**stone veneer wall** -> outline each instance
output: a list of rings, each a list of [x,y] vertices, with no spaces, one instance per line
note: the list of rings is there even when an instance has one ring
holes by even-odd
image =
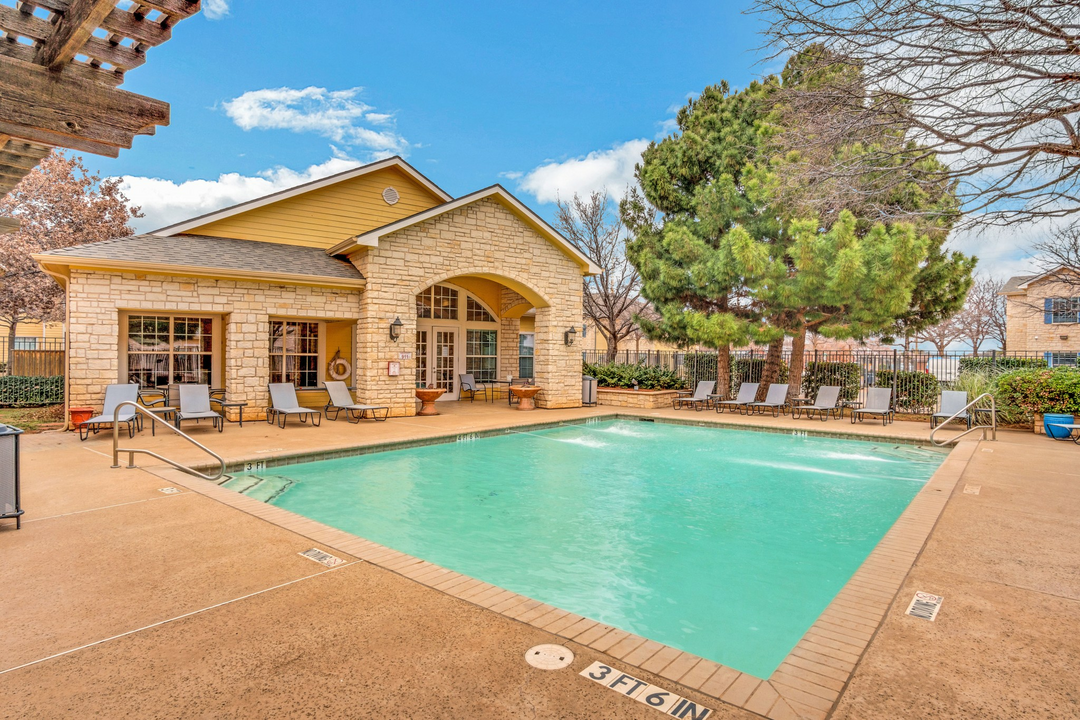
[[[580,407],[581,352],[564,344],[563,331],[580,322],[582,310],[582,268],[495,200],[484,199],[381,238],[378,247],[360,249],[350,258],[368,280],[358,326],[357,397],[360,402],[390,406],[392,415],[415,415],[414,382],[416,357],[402,361],[401,375],[393,378],[386,373],[387,363],[415,350],[415,295],[429,285],[461,275],[482,275],[520,289],[547,307],[537,307],[535,377],[543,391],[538,397],[539,407]],[[398,316],[406,326],[397,344],[386,341],[387,327]],[[500,327],[505,337],[509,328],[505,324]]]
[[[268,398],[269,366],[269,317],[316,318],[326,320],[346,320],[358,317],[361,293],[342,289],[274,285],[250,282],[125,273],[113,273],[72,270],[68,291],[68,405],[101,408],[107,384],[120,382],[119,315],[120,310],[153,312],[214,314],[223,316],[225,351],[223,367],[224,382],[231,400],[248,402],[244,419],[264,417]]]
[[[500,355],[498,375],[498,379],[504,379],[510,376],[517,377],[519,373],[519,352],[520,318],[513,318],[501,317],[499,342],[500,346],[499,351]],[[504,286],[501,290],[500,303],[500,316],[513,308],[529,302],[515,291]]]
[[[673,390],[636,391],[622,388],[597,388],[597,395],[598,405],[645,409],[671,408],[673,400],[677,396],[679,391]]]

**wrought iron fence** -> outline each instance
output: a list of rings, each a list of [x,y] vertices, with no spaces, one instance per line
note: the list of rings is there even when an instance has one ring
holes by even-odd
[[[867,389],[873,387],[892,388],[895,408],[903,412],[924,413],[933,411],[941,390],[951,388],[964,372],[975,371],[989,375],[1016,369],[1046,367],[1052,365],[1080,365],[1080,359],[1075,352],[1067,355],[1033,352],[936,353],[897,350],[888,352],[872,351],[807,351],[804,355],[804,370],[799,382],[799,395],[812,398],[823,384],[840,386],[842,399],[852,402],[865,402]],[[717,353],[706,351],[620,351],[615,355],[614,362],[658,367],[677,372],[692,388],[698,381],[717,381]],[[733,394],[742,382],[760,382],[765,367],[766,349],[737,350],[731,353],[731,386],[728,391]],[[610,362],[605,351],[584,351],[583,362],[593,364]],[[781,355],[780,382],[793,382],[788,377],[792,352],[786,351]]]
[[[16,338],[13,345],[7,337],[0,337],[0,406],[27,406],[63,403],[64,374],[66,345],[64,340],[33,338]]]

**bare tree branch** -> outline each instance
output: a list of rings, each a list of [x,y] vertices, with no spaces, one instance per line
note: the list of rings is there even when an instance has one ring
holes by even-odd
[[[583,306],[586,317],[590,319],[606,341],[608,358],[613,360],[621,341],[638,331],[633,315],[641,310],[640,281],[636,268],[626,259],[624,226],[612,211],[606,190],[594,192],[585,199],[576,194],[569,202],[557,200],[556,227],[577,248],[603,269],[599,275],[584,278]]]
[[[942,179],[956,183],[970,220],[1001,224],[1047,217],[1064,217],[1080,212],[1080,3],[1076,0],[982,0],[966,3],[930,0],[756,0],[756,10],[766,15],[770,23],[768,32],[775,56],[819,46],[829,51],[828,64],[842,57],[865,82],[865,88],[842,81],[789,100],[794,106],[804,102],[809,110],[824,103],[846,109],[807,129],[795,129],[789,146],[805,147],[872,129],[894,128],[924,147],[924,157],[937,156],[949,166]],[[836,163],[830,172],[837,181],[896,167],[898,149],[885,147]],[[922,158],[903,156],[905,167],[914,167]]]

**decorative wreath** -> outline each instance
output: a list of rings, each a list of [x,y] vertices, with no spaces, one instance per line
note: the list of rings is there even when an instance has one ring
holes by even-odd
[[[335,380],[343,380],[349,377],[351,373],[351,365],[346,359],[340,356],[340,348],[328,365],[328,374]]]

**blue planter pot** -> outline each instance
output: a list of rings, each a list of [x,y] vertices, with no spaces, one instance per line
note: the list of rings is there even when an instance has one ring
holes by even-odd
[[[1055,426],[1061,424],[1074,424],[1074,416],[1065,414],[1043,414],[1044,431],[1050,437],[1056,439],[1069,439],[1072,431],[1068,429]]]

